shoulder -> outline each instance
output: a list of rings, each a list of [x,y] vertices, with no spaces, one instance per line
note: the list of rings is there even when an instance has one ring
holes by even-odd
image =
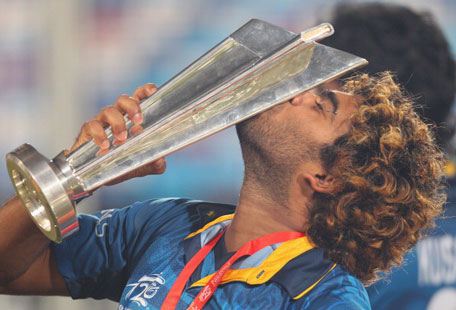
[[[164,198],[162,199],[153,199],[141,202],[136,202],[127,208],[127,212],[133,212],[137,222],[146,222],[152,220],[160,220],[165,226],[167,223],[174,224],[181,222],[191,223],[191,230],[194,231],[199,229],[208,223],[223,215],[234,213],[236,206],[232,205],[184,198]]]
[[[312,309],[325,309],[329,310],[336,309],[359,310],[370,310],[371,308],[368,296],[366,290],[360,281],[352,275],[344,268],[340,266],[336,266],[315,287],[307,297],[307,301],[313,305]]]
[[[288,250],[283,254],[287,257],[279,258],[278,262],[283,259],[287,260],[284,266],[270,280],[279,284],[286,290],[288,294],[294,301],[296,308],[319,310],[337,309],[358,310],[369,310],[371,309],[367,293],[361,282],[344,268],[334,263],[325,256],[325,250],[321,248],[315,248],[310,242],[305,242],[306,238],[301,238],[296,240],[287,242],[281,245],[274,253],[280,250]],[[293,253],[297,251],[299,251],[295,257]]]
[[[197,230],[218,217],[227,214],[233,213],[235,209],[234,205],[202,201],[183,198],[164,198],[160,199],[152,199],[140,202],[136,202],[129,206],[119,209],[109,209],[100,211],[90,215],[80,215],[79,220],[81,231],[87,226],[89,230],[94,226],[99,230],[109,225],[111,227],[128,227],[129,231],[148,229],[156,230],[160,230],[160,232],[173,231],[178,227],[185,228],[190,232]]]

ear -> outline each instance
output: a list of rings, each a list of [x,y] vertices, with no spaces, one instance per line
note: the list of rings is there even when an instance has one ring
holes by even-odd
[[[336,180],[332,175],[320,174],[313,174],[307,173],[303,175],[303,176],[307,183],[309,184],[313,191],[323,193],[332,193],[336,191],[337,187]]]

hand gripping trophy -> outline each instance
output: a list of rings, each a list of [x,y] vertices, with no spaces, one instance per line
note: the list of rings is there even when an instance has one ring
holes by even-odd
[[[266,110],[303,92],[366,64],[366,60],[323,45],[316,42],[334,33],[331,24],[323,24],[297,34],[268,23],[254,19],[244,25],[167,82],[155,93],[140,104],[143,114],[143,130],[120,145],[112,145],[108,151],[101,154],[93,141],[88,142],[69,154],[62,152],[51,160],[40,154],[30,144],[24,144],[8,154],[6,159],[9,174],[16,191],[29,212],[33,220],[47,237],[55,242],[59,242],[79,229],[75,204],[108,182],[138,167],[162,157]],[[112,143],[114,138],[108,127],[107,134]],[[127,119],[127,130],[134,125]]]

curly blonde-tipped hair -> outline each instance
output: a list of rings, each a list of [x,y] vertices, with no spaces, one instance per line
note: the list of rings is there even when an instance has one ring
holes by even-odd
[[[432,132],[413,110],[413,102],[399,87],[388,72],[372,77],[362,73],[345,81],[343,91],[362,96],[363,100],[358,111],[351,117],[352,125],[348,133],[338,138],[332,145],[322,148],[320,157],[326,170],[340,181],[340,190],[331,194],[316,193],[314,206],[311,211],[311,224],[307,233],[313,242],[318,246],[326,249],[328,257],[337,263],[344,265],[349,271],[367,284],[377,280],[377,271],[387,271],[393,266],[401,263],[404,253],[412,248],[427,229],[433,225],[433,219],[440,213],[445,199],[444,190],[443,169],[445,162],[443,154],[435,144]]]

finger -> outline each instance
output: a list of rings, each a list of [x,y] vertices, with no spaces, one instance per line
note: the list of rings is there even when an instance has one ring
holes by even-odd
[[[106,184],[107,185],[114,185],[127,180],[132,179],[130,178],[142,177],[153,174],[161,174],[165,172],[166,168],[166,161],[163,157],[153,162],[140,167],[128,173],[117,178]]]
[[[166,161],[164,158],[160,158],[150,163],[144,165],[137,169],[136,170],[134,174],[134,177],[141,177],[154,174],[155,175],[164,173],[166,169]]]
[[[165,172],[166,168],[166,162],[165,158],[160,158],[152,163],[153,167],[155,172],[153,173],[157,174],[161,174]]]
[[[149,175],[153,175],[162,174],[165,172],[166,168],[166,161],[163,157],[152,162],[142,166],[135,171],[134,170],[134,175],[129,176],[132,177],[141,177]]]
[[[131,136],[135,136],[143,132],[144,130],[142,126],[140,125],[135,125],[130,128],[130,134]]]
[[[141,100],[151,96],[151,95],[157,91],[157,89],[156,85],[152,83],[149,83],[137,88],[133,94],[133,96],[132,97],[138,100]]]
[[[140,169],[137,172],[139,173],[135,176],[137,177],[141,177],[152,174],[161,174],[165,172],[166,168],[166,161],[164,158],[160,158],[150,163],[145,165]]]
[[[92,120],[85,123],[82,127],[81,132],[76,142],[73,146],[71,150],[72,151],[81,145],[93,139],[96,145],[98,145],[101,149],[105,149],[109,148],[110,144],[103,126],[101,122],[97,120]]]
[[[120,141],[126,140],[128,136],[127,128],[126,127],[126,123],[122,113],[116,108],[112,106],[107,106],[109,107],[104,108],[101,113],[97,115],[96,119],[110,126],[113,134],[116,139]]]
[[[114,106],[115,107],[123,113],[126,113],[131,121],[135,124],[139,124],[142,122],[143,118],[140,106],[138,100],[134,98],[127,95],[123,95],[119,97]]]

